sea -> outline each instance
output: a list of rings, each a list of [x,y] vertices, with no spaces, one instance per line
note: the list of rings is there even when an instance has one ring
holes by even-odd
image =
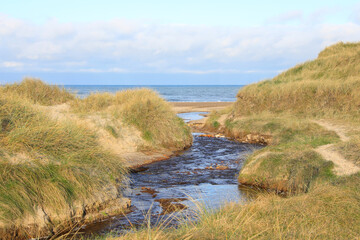
[[[144,86],[136,85],[65,85],[64,87],[68,90],[72,92],[77,94],[80,98],[84,98],[92,93],[102,92],[106,92],[115,93],[115,92],[127,89],[145,88],[149,88],[154,90],[162,97],[166,100],[170,102],[231,102],[236,101],[236,93],[245,85],[174,85],[168,86],[162,85],[142,85]]]

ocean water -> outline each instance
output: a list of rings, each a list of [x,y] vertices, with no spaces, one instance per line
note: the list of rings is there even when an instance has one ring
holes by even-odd
[[[114,93],[121,90],[128,89],[141,88],[143,87],[152,89],[159,93],[162,97],[168,101],[173,102],[231,102],[236,101],[236,95],[239,90],[244,85],[239,85],[203,86],[205,85],[187,86],[182,85],[180,86],[158,86],[120,85],[65,85],[64,87],[72,92],[76,93],[79,97],[83,98],[87,96],[91,93],[100,92],[109,92]]]

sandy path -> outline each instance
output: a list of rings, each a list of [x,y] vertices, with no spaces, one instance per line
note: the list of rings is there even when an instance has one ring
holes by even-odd
[[[331,124],[325,121],[315,120],[312,122],[316,123],[321,126],[327,129],[328,130],[336,132],[336,134],[340,137],[341,141],[343,141],[345,142],[350,140],[351,139],[347,136],[346,135],[347,130],[346,129],[344,126],[342,126]]]
[[[336,174],[339,175],[350,175],[360,171],[360,168],[350,161],[346,160],[341,154],[334,149],[334,144],[329,144],[318,147],[314,150],[319,153],[322,157],[328,161],[332,161],[335,165],[334,169]],[[340,137],[341,141],[349,141],[350,137],[346,136],[346,128],[342,126],[338,126],[324,121],[312,121],[314,122],[328,130],[336,132],[336,134]]]
[[[227,107],[232,105],[234,103],[232,102],[171,102],[169,103],[173,105],[173,108],[176,113],[193,112],[210,112],[214,110],[220,110]]]

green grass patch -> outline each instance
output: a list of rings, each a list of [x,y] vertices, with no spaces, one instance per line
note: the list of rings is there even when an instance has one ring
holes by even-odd
[[[119,138],[119,135],[116,130],[113,126],[107,125],[105,128],[105,130],[109,133],[115,138]]]

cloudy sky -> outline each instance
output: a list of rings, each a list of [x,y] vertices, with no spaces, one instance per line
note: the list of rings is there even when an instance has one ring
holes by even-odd
[[[88,0],[43,0],[0,0],[0,83],[17,81],[26,76],[39,77],[50,83],[67,84],[246,84],[275,76],[280,72],[298,63],[315,58],[323,48],[340,41],[360,41],[360,1],[346,0],[326,0],[279,1],[257,0],[250,1],[230,0],[126,0],[104,0],[100,1]]]

